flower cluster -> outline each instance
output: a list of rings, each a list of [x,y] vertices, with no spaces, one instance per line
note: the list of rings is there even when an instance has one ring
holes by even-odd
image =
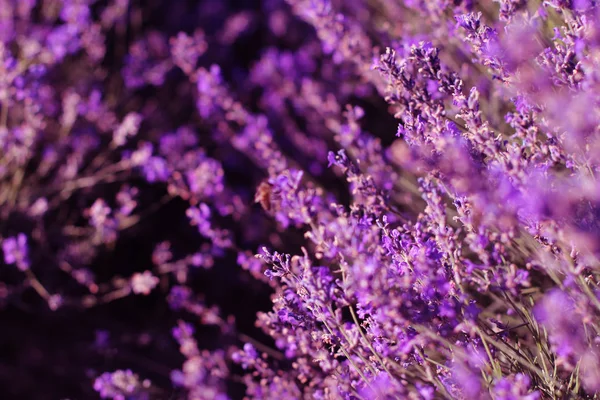
[[[257,0],[237,4],[215,0],[139,2],[128,0],[0,0],[0,310],[12,323],[0,333],[0,343],[16,350],[0,362],[0,378],[8,398],[207,399],[495,399],[598,398],[600,389],[600,6],[595,0],[453,0]]]

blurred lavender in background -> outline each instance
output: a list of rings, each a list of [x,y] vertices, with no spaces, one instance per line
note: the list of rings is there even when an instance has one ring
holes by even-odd
[[[266,0],[262,1],[182,0],[0,0],[0,387],[4,399],[332,399],[597,399],[600,394],[600,9],[595,0],[434,0]]]

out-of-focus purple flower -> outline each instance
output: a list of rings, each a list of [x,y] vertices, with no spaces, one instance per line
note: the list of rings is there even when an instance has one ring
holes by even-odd
[[[80,45],[79,32],[73,25],[62,25],[54,29],[47,35],[46,40],[47,49],[54,60],[54,62],[61,62],[66,56],[75,52],[79,49]]]
[[[191,298],[192,294],[190,289],[186,287],[180,286],[174,286],[171,290],[167,299],[171,308],[178,310],[182,308],[187,301]]]
[[[142,273],[135,273],[131,278],[131,286],[133,293],[147,295],[155,288],[159,281],[159,278],[155,276],[149,271],[145,271]]]
[[[149,399],[149,395],[148,390],[152,384],[148,379],[141,380],[139,376],[130,370],[115,370],[117,371],[104,373],[97,378],[94,383],[94,388],[99,394],[102,399],[123,400],[132,399],[141,400],[145,400]]]
[[[126,16],[129,4],[129,0],[112,0],[109,4],[103,11],[100,19],[102,24],[104,28],[108,28],[112,26],[119,21],[123,21]]]
[[[233,43],[237,38],[243,34],[251,29],[254,21],[255,17],[251,12],[247,11],[243,11],[233,15],[227,19],[223,28],[219,35],[220,42],[226,45]]]
[[[247,369],[252,365],[253,365],[258,361],[259,355],[253,345],[249,343],[243,345],[243,350],[235,352],[232,358],[234,362],[242,366],[242,368]]]
[[[180,68],[185,74],[190,75],[194,72],[198,59],[207,50],[207,44],[205,40],[204,32],[201,30],[196,30],[192,36],[189,36],[183,32],[179,32],[176,37],[172,37],[169,41],[172,56],[174,64]]]
[[[96,232],[95,238],[95,242],[99,244],[102,243],[112,243],[117,239],[118,224],[117,220],[114,218],[112,210],[103,199],[97,199],[90,208],[86,210],[86,213],[89,218],[90,225],[95,228]]]
[[[198,398],[214,400],[228,400],[229,398],[226,394],[223,378],[227,375],[228,370],[222,351],[210,352],[205,350],[201,351],[198,349],[196,340],[192,336],[194,332],[193,327],[185,322],[180,321],[177,327],[173,329],[173,335],[180,345],[180,351],[186,358],[181,370],[174,370],[171,374],[171,381],[177,386],[183,387],[188,389],[190,398]]]
[[[399,382],[383,372],[380,372],[368,385],[364,385],[360,392],[361,397],[371,399],[391,399],[405,395],[405,390]]]
[[[216,99],[220,96],[224,97],[222,85],[221,68],[217,65],[212,65],[209,70],[201,68],[197,71],[196,75],[198,98],[196,105],[201,117],[204,118],[208,118],[216,111],[221,100]]]
[[[210,235],[211,227],[210,219],[211,215],[211,211],[207,204],[202,203],[197,207],[192,207],[187,210],[186,214],[190,220],[191,224],[198,227],[198,231],[202,234],[206,236]]]
[[[577,315],[575,302],[563,291],[556,289],[547,294],[535,308],[535,318],[547,329],[549,338],[554,350],[561,359],[567,363],[574,363],[583,355],[587,346],[584,328],[581,318]]]
[[[538,400],[541,396],[540,392],[530,390],[530,385],[531,383],[530,378],[526,375],[520,373],[508,377],[504,377],[497,382],[493,387],[493,398],[500,400]]]
[[[586,350],[580,361],[579,370],[579,374],[583,387],[590,393],[595,393],[600,392],[600,356],[597,344],[596,347]]]
[[[153,147],[151,143],[141,142],[137,149],[130,153],[126,153],[125,158],[130,159],[133,165],[137,167],[146,165],[145,164],[149,161],[152,156]]]
[[[151,31],[143,38],[133,43],[130,47],[129,52],[125,60],[125,65],[122,71],[124,82],[127,87],[133,89],[142,87],[146,85],[159,86],[163,84],[167,73],[172,69],[172,61],[168,58],[169,52],[167,40],[162,33],[155,31]]]
[[[100,226],[104,225],[107,221],[108,217],[111,213],[111,210],[103,199],[97,199],[94,203],[89,210],[90,221],[92,225],[96,226]]]
[[[152,156],[147,159],[146,163],[142,164],[143,173],[147,181],[151,183],[156,182],[166,182],[171,174],[171,170],[167,162],[161,157],[156,156]],[[146,154],[135,154],[141,156]]]
[[[190,169],[187,173],[186,176],[191,192],[200,200],[205,200],[223,191],[223,179],[224,173],[220,163],[215,160],[209,159],[208,158],[200,162],[194,169]]]
[[[138,132],[142,119],[141,115],[137,113],[128,113],[125,117],[121,123],[114,132],[113,137],[113,143],[117,146],[121,146],[125,144],[128,138],[135,136]]]
[[[152,254],[152,261],[156,266],[160,266],[169,262],[173,257],[171,250],[171,246],[170,242],[166,241],[160,243],[156,245]]]
[[[27,270],[30,266],[28,241],[27,237],[24,233],[20,233],[15,237],[8,237],[2,241],[2,248],[4,255],[4,260],[6,264],[16,264],[17,268],[23,271]]]
[[[48,203],[47,199],[43,198],[39,198],[32,204],[29,211],[31,216],[37,217],[42,215],[45,214],[48,209]]]
[[[118,213],[122,216],[129,216],[137,206],[137,197],[139,192],[138,188],[125,186],[117,193],[116,200],[119,205]]]
[[[465,364],[458,364],[452,370],[452,376],[454,381],[458,387],[460,395],[466,399],[472,400],[481,399],[483,394],[480,371]]]

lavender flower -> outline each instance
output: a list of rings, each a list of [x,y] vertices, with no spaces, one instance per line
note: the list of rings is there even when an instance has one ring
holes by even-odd
[[[128,138],[134,136],[138,133],[139,127],[141,123],[141,117],[139,114],[131,113],[124,117],[124,119],[120,125],[118,126],[113,135],[113,142],[115,146],[121,146],[125,143]]]
[[[196,399],[519,399],[592,398],[600,393],[600,194],[598,179],[600,167],[600,7],[595,0],[522,1],[326,0],[253,1],[243,5],[213,0],[179,2],[0,0],[0,233],[5,266],[0,272],[0,309],[15,319],[0,336],[16,353],[0,363],[0,377],[7,397],[94,397],[121,399],[179,398]],[[49,383],[10,372],[34,367],[57,371]]]
[[[4,255],[4,260],[6,264],[13,264],[23,271],[28,270],[30,266],[29,257],[28,252],[29,254],[28,240],[26,234],[20,233],[15,237],[11,237],[7,238],[2,241],[2,248]]]
[[[130,370],[118,370],[111,373],[107,372],[95,379],[94,388],[103,399],[122,400],[129,398],[134,398],[139,400],[148,399],[149,397],[147,390],[151,385],[150,380],[140,380],[139,376]]]
[[[145,271],[142,273],[137,273],[132,276],[131,281],[131,285],[132,289],[135,294],[142,294],[147,295],[155,288],[159,281],[157,277],[153,276],[150,271]]]

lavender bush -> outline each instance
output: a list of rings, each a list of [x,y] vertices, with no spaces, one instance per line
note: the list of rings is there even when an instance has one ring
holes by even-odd
[[[600,135],[600,6],[596,0],[266,0],[260,1],[0,0],[0,307],[0,382],[7,399],[359,399],[600,399]]]

